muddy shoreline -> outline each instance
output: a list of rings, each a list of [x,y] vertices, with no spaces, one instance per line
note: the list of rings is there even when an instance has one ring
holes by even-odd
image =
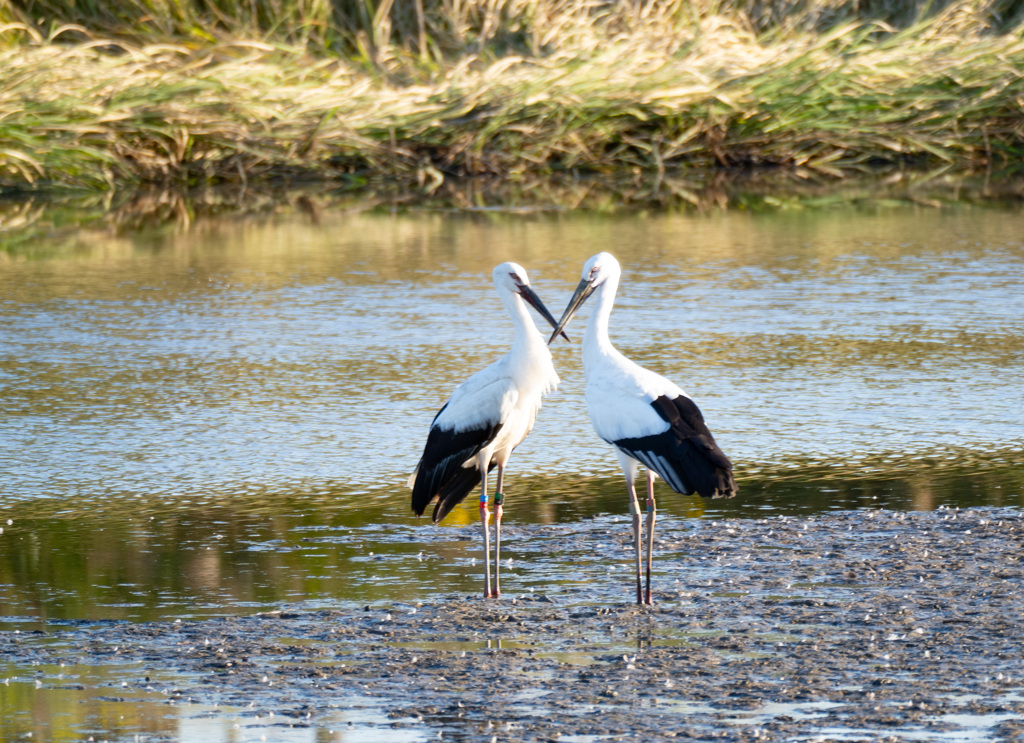
[[[110,695],[145,689],[168,704],[201,704],[281,728],[311,727],[332,733],[341,710],[372,701],[385,718],[359,728],[376,740],[595,740],[680,738],[686,740],[1018,740],[1024,737],[1024,645],[1020,625],[1024,610],[1024,516],[1015,508],[913,512],[858,510],[813,517],[718,521],[665,519],[657,547],[654,607],[630,604],[628,571],[610,568],[601,581],[517,594],[513,580],[499,601],[459,595],[418,603],[394,602],[327,610],[288,608],[263,614],[196,621],[54,623],[42,632],[0,632],[0,649],[6,662],[25,668],[50,664],[119,664],[133,668]],[[559,535],[566,549],[592,550],[597,565],[606,553],[622,564],[630,546],[624,521],[609,527],[599,518]],[[516,528],[520,548],[543,554],[551,548],[550,527]],[[41,675],[36,686],[56,689],[75,681]]]

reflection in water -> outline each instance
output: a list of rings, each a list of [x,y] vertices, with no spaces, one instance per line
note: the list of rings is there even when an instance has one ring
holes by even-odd
[[[101,665],[35,665],[31,669],[0,663],[0,740],[82,741],[94,734],[113,740],[130,740],[139,735],[163,738],[174,736],[178,731],[177,721],[167,713],[165,696],[154,690],[151,682],[163,686],[172,676],[152,667]]]
[[[334,606],[399,600],[411,602],[454,592],[476,595],[481,551],[473,503],[463,503],[440,528],[408,516],[405,497],[388,495],[371,498],[340,488],[327,496],[293,493],[186,506],[117,501],[86,511],[47,501],[23,506],[0,540],[0,613],[8,627],[39,628],[53,621],[77,619],[155,620],[249,613],[296,604]],[[813,514],[861,508],[918,510],[949,506],[1024,506],[1024,463],[1019,456],[1006,462],[922,463],[900,475],[876,466],[877,475],[809,469],[801,471],[770,470],[744,479],[740,497],[721,501],[663,493],[658,503],[663,526],[681,518],[734,519]],[[590,560],[559,547],[577,523],[583,528],[594,517],[608,520],[611,540],[627,540],[627,504],[619,476],[573,482],[547,477],[519,478],[509,502],[505,550],[516,591],[586,584],[577,572],[579,560]],[[543,539],[544,551],[527,550],[520,538],[527,530]]]
[[[6,257],[0,277],[2,422],[0,501],[119,493],[187,500],[227,492],[247,497],[268,489],[316,489],[327,483],[400,486],[415,461],[429,421],[455,384],[505,351],[511,332],[488,279],[492,265],[511,256],[528,266],[541,294],[554,306],[573,289],[583,260],[599,248],[614,249],[626,271],[615,315],[615,340],[628,356],[678,381],[699,401],[723,447],[737,463],[852,460],[869,455],[1002,445],[1022,440],[1019,415],[1005,400],[1021,398],[1024,301],[1016,287],[1024,252],[1019,215],[1002,212],[833,214],[612,217],[554,215],[326,214],[315,224],[294,219],[199,223],[186,235],[86,235],[79,241]],[[518,472],[571,474],[614,472],[614,457],[595,439],[583,412],[578,346],[557,342],[553,348],[563,387],[546,404],[533,434],[515,455]]]
[[[19,666],[0,663],[0,741],[35,740],[55,742],[92,740],[125,741],[174,740],[190,743],[212,743],[269,740],[282,743],[309,743],[356,740],[366,743],[425,740],[428,734],[421,730],[392,730],[392,721],[380,708],[380,700],[351,693],[333,695],[328,706],[333,713],[319,715],[315,727],[293,717],[277,718],[267,710],[198,704],[176,689],[176,675],[163,670],[159,662],[125,666],[114,664],[78,665],[74,664]]]
[[[583,260],[602,248],[615,252],[625,271],[614,319],[615,341],[629,357],[679,382],[697,399],[719,441],[737,465],[740,497],[723,503],[661,494],[660,511],[682,517],[741,518],[857,507],[934,508],[944,504],[1020,504],[1023,434],[1018,401],[1024,398],[1024,295],[1018,290],[1024,254],[1022,217],[1014,210],[895,210],[758,214],[402,213],[324,211],[315,219],[297,216],[195,221],[187,232],[81,230],[23,244],[9,237],[0,253],[0,471],[0,551],[0,615],[44,621],[67,618],[150,618],[253,611],[295,601],[366,601],[423,595],[437,588],[472,591],[477,546],[470,507],[457,511],[439,530],[409,517],[405,484],[433,415],[457,382],[506,351],[512,331],[489,281],[492,266],[509,258],[524,264],[551,307],[570,295]],[[541,411],[535,431],[517,451],[508,490],[510,526],[563,525],[598,513],[623,514],[621,484],[612,452],[594,436],[583,409],[579,345],[559,342],[552,349],[563,384]]]
[[[17,643],[55,626],[244,614],[296,604],[309,608],[404,602],[478,589],[480,550],[472,504],[464,504],[439,528],[411,518],[404,483],[434,413],[453,385],[506,350],[511,332],[488,279],[493,264],[510,259],[523,263],[552,308],[569,297],[584,259],[601,249],[615,252],[626,269],[614,318],[615,341],[628,356],[682,383],[699,401],[719,441],[737,464],[738,498],[714,502],[659,491],[663,530],[678,537],[657,547],[703,571],[701,540],[679,546],[711,520],[750,519],[861,508],[918,509],[977,505],[1024,506],[1024,440],[1019,401],[1024,398],[1024,294],[1020,293],[1024,227],[1020,213],[994,210],[837,210],[794,213],[681,215],[370,213],[325,210],[315,220],[292,216],[195,221],[187,232],[88,230],[4,234],[0,247],[0,642]],[[596,575],[629,575],[628,527],[623,487],[609,448],[595,439],[583,410],[578,344],[552,348],[563,385],[542,410],[535,431],[517,452],[507,491],[507,581],[514,592],[592,587]],[[99,657],[95,666],[0,666],[0,739],[96,740],[421,740],[434,735],[428,724],[395,730],[370,699],[335,699],[339,712],[314,728],[194,705],[173,696],[174,680],[157,663],[127,667]],[[625,638],[629,650],[653,642],[642,634]]]
[[[9,258],[0,277],[0,310],[5,326],[0,374],[4,403],[1,500],[121,493],[187,499],[228,492],[249,496],[268,488],[316,488],[328,483],[399,485],[415,462],[431,416],[453,385],[506,349],[510,330],[487,276],[495,262],[514,256],[536,273],[540,292],[553,304],[570,292],[583,260],[599,248],[612,247],[628,269],[614,321],[616,341],[628,355],[682,383],[697,399],[735,462],[833,461],[875,454],[1020,442],[1022,426],[1008,399],[1020,399],[1023,300],[1016,288],[1023,252],[1016,213],[836,215],[609,218],[552,216],[327,215],[316,225],[293,221],[204,223],[184,235],[95,236],[37,259],[33,253]],[[591,432],[583,411],[579,348],[559,342],[553,349],[564,384],[542,412],[537,429],[516,454],[516,470],[535,473],[613,472],[613,459]]]

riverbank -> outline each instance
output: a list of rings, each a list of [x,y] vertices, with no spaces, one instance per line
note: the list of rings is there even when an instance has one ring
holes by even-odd
[[[944,12],[901,28],[860,18],[760,28],[728,3],[685,17],[670,3],[659,13],[571,13],[547,20],[554,30],[541,39],[536,18],[517,47],[512,27],[489,31],[486,40],[424,56],[383,40],[360,53],[339,53],[305,39],[301,45],[267,34],[245,38],[225,32],[204,42],[137,30],[49,24],[47,33],[26,22],[8,23],[0,35],[0,188],[117,191],[145,184],[182,187],[210,184],[250,185],[315,180],[358,192],[383,184],[427,195],[456,180],[487,178],[523,183],[547,176],[632,178],[653,193],[687,199],[686,172],[780,168],[805,176],[840,178],[875,169],[947,167],[964,173],[1007,167],[1024,155],[1024,40],[1018,28],[996,24],[974,4],[952,3]]]
[[[449,595],[422,602],[387,601],[341,609],[284,608],[276,612],[199,621],[54,623],[41,633],[0,631],[8,678],[0,693],[21,700],[2,724],[12,740],[33,729],[28,710],[60,710],[63,698],[92,697],[123,714],[102,724],[82,720],[84,705],[70,703],[62,724],[71,732],[130,737],[145,732],[167,741],[196,721],[229,729],[241,739],[282,738],[298,728],[322,738],[418,740],[601,740],[679,738],[701,740],[1009,740],[1024,732],[1024,691],[1016,617],[1021,616],[1024,574],[1017,547],[1024,532],[1019,508],[908,512],[857,510],[812,517],[713,521],[667,519],[659,525],[654,608],[629,604],[628,565],[628,527],[603,519],[515,529],[516,548],[536,553],[538,570],[554,535],[561,551],[601,551],[607,568],[584,581],[523,594],[510,582],[500,601]]]

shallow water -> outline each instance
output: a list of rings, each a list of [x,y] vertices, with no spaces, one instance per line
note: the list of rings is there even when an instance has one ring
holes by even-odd
[[[56,232],[29,245],[13,240],[0,255],[0,441],[0,589],[0,615],[12,622],[99,618],[149,619],[256,611],[291,602],[360,602],[476,589],[480,567],[473,509],[459,508],[439,530],[409,516],[404,481],[415,464],[431,419],[456,384],[506,350],[512,333],[489,280],[492,265],[511,258],[524,264],[551,311],[559,316],[587,256],[605,248],[617,254],[625,270],[611,329],[624,353],[677,381],[697,400],[724,451],[736,462],[741,497],[724,502],[662,494],[658,508],[665,517],[753,517],[867,507],[929,509],[944,505],[1022,505],[1024,362],[1024,216],[1019,211],[904,209],[607,216],[566,213],[345,212],[199,221],[186,230]],[[578,342],[585,317],[553,349],[563,385],[546,403],[533,433],[515,453],[507,482],[509,529],[574,522],[598,513],[624,514],[615,456],[591,431],[583,406]],[[509,539],[509,556],[528,565]]]
[[[1015,621],[1021,604],[1022,562],[1017,548],[1024,527],[1019,508],[905,512],[875,509],[767,519],[666,519],[657,548],[655,607],[630,606],[629,543],[615,516],[515,530],[519,550],[533,555],[527,570],[511,573],[516,590],[497,601],[436,595],[425,602],[389,598],[364,608],[301,609],[191,621],[146,622],[60,621],[35,629],[0,633],[0,738],[82,739],[215,741],[242,740],[549,740],[556,731],[583,741],[677,736],[708,740],[1015,740],[1024,716]]]

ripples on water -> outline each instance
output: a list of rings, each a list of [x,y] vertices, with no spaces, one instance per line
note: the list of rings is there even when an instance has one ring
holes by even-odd
[[[1018,401],[1022,342],[1021,220],[1015,213],[902,213],[886,216],[850,214],[631,218],[412,215],[404,216],[347,215],[312,225],[298,221],[219,223],[178,236],[93,237],[54,256],[9,255],[2,274],[3,358],[5,499],[121,492],[195,496],[205,492],[323,481],[360,487],[398,484],[414,464],[431,417],[457,383],[505,351],[511,332],[488,279],[491,265],[508,257],[526,263],[542,296],[556,312],[565,304],[584,258],[602,248],[616,251],[626,270],[612,329],[615,342],[629,355],[678,381],[698,400],[723,447],[736,462],[835,461],[866,455],[994,446],[1022,440]],[[583,411],[577,347],[559,343],[554,350],[563,381],[513,462],[522,473],[612,472],[614,459],[593,435]]]
[[[1024,368],[1024,220],[1017,212],[966,210],[949,213],[906,209],[889,212],[597,216],[591,215],[323,214],[317,223],[298,217],[199,223],[183,234],[83,233],[0,254],[1,516],[15,521],[0,538],[2,615],[157,617],[184,611],[230,611],[322,596],[365,601],[438,580],[397,565],[386,554],[413,556],[433,543],[467,556],[469,531],[426,528],[409,517],[404,481],[418,458],[430,420],[457,383],[507,350],[512,331],[489,281],[492,265],[511,258],[525,264],[541,297],[558,316],[590,254],[611,249],[625,266],[611,335],[624,353],[679,382],[697,400],[722,447],[737,464],[742,496],[725,504],[661,495],[664,514],[742,517],[868,506],[931,508],[944,503],[1020,504]],[[575,344],[557,343],[553,352],[563,383],[512,460],[509,524],[555,524],[623,510],[615,457],[592,433],[583,408],[579,345],[583,317],[569,328]],[[458,586],[475,586],[475,569],[458,561]],[[473,523],[471,509],[453,514],[453,525]]]

